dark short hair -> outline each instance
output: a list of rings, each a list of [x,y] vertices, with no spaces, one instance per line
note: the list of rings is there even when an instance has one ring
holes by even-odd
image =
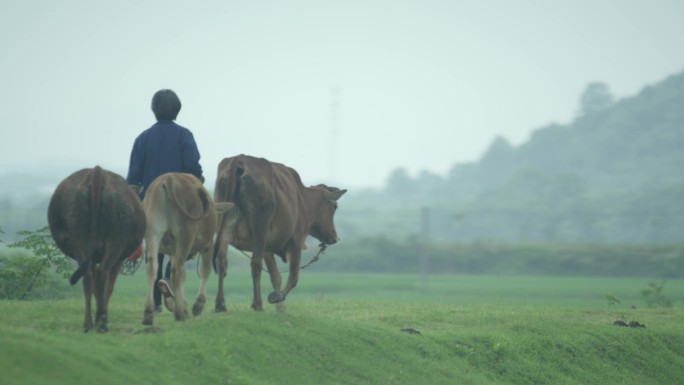
[[[152,99],[151,108],[154,113],[157,120],[175,120],[181,108],[181,102],[175,92],[169,89],[162,89],[155,93]]]

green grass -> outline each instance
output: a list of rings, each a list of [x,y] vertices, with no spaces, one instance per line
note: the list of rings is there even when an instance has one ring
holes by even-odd
[[[684,309],[681,305],[684,294],[684,281],[668,280],[663,293],[675,302],[675,307],[647,309],[639,290],[647,288],[648,279],[434,276],[425,281],[417,276],[302,273],[299,285],[287,300],[288,313],[278,315],[270,304],[262,314],[250,311],[251,293],[248,271],[232,271],[227,288],[229,312],[217,314],[209,307],[199,316],[185,322],[176,322],[168,311],[156,316],[154,329],[142,325],[145,279],[140,272],[133,277],[120,276],[110,307],[110,332],[105,334],[82,333],[83,302],[80,288],[72,288],[65,300],[0,301],[0,384],[236,384],[677,384],[684,378]],[[641,321],[647,328],[626,328],[611,325],[615,319]],[[186,296],[193,299],[198,278],[189,272]],[[609,306],[605,293],[619,297],[623,302]],[[216,276],[212,276],[209,306],[213,301]],[[415,328],[420,334],[402,333],[401,328]],[[264,273],[263,292],[271,291]]]
[[[434,275],[427,277],[404,274],[322,273],[310,273],[305,271],[300,274],[299,284],[288,299],[288,303],[298,299],[319,298],[365,300],[439,302],[456,304],[535,305],[574,307],[604,307],[609,305],[606,294],[616,297],[622,302],[614,307],[646,307],[646,301],[640,290],[648,288],[649,282],[663,282],[659,279],[637,278],[621,278],[521,276]],[[226,294],[229,302],[249,307],[251,300],[251,277],[249,272],[241,269],[230,270],[226,285]],[[133,276],[120,276],[114,295],[139,297],[146,293],[146,278],[140,271]],[[684,279],[665,280],[663,294],[677,303],[684,304]],[[185,293],[187,298],[194,298],[199,280],[194,271],[188,271],[186,278]],[[268,294],[271,290],[268,274],[264,272],[262,276],[262,293]],[[211,300],[216,293],[216,278],[213,274],[208,289]],[[81,287],[71,289],[73,296],[81,296]],[[288,274],[282,273],[284,280]]]

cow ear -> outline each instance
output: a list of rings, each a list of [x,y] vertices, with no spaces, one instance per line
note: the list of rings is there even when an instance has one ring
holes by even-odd
[[[336,201],[343,195],[348,191],[345,189],[341,189],[343,190],[336,189],[338,190],[331,191],[331,199],[335,201]]]

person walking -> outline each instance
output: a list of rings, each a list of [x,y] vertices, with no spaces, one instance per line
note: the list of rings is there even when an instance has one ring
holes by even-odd
[[[170,172],[181,172],[193,174],[204,183],[203,171],[199,161],[201,156],[191,131],[175,122],[181,107],[180,99],[175,92],[169,89],[163,89],[156,92],[152,99],[151,108],[156,118],[157,122],[145,130],[135,139],[131,153],[127,177],[128,184],[139,189],[140,200],[144,199],[145,193],[150,184],[160,175]],[[158,253],[158,261],[157,278],[155,282],[153,297],[156,311],[161,313],[161,298],[163,293],[166,300],[174,295],[167,281],[170,277],[170,263],[168,262],[163,276],[167,279],[162,280],[164,254]]]

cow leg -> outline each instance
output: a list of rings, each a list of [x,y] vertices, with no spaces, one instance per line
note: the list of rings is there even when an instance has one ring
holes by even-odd
[[[224,234],[219,234],[219,237],[216,241],[214,259],[214,264],[218,278],[218,285],[215,303],[215,312],[223,312],[227,311],[224,294],[224,280],[227,274],[228,261],[227,258],[227,252],[229,241],[228,237]]]
[[[106,311],[104,298],[105,292],[106,275],[103,270],[104,268],[103,264],[98,264],[93,271],[94,278],[93,283],[95,299],[96,303],[95,326],[98,332],[102,332],[106,331]]]
[[[193,316],[199,315],[203,310],[204,306],[206,302],[206,288],[208,280],[211,270],[211,246],[209,246],[205,250],[200,251],[200,265],[199,267],[200,283],[198,294],[193,305],[192,312]]]
[[[154,301],[153,297],[154,293],[154,287],[156,279],[158,264],[157,258],[159,241],[157,237],[149,237],[146,241],[146,251],[145,249],[147,271],[148,291],[144,307],[143,325],[153,325],[154,311]]]
[[[83,326],[86,333],[92,328],[93,324],[91,309],[91,300],[93,288],[92,279],[92,275],[91,270],[89,267],[82,278],[82,284],[84,292],[85,302],[85,309],[84,322]]]
[[[289,270],[288,279],[285,287],[282,292],[274,292],[269,295],[269,303],[278,303],[283,302],[291,290],[295,288],[298,282],[298,277],[300,268],[301,254],[301,249],[298,247],[296,247],[291,250],[287,252],[287,257],[289,264]]]
[[[189,317],[186,303],[183,292],[183,285],[185,277],[184,263],[187,257],[187,253],[173,255],[171,262],[171,283],[175,293],[174,298],[174,314],[175,320],[180,321],[186,320]]]
[[[186,302],[184,296],[183,284],[185,280],[185,272],[184,265],[190,252],[193,243],[196,235],[183,232],[176,237],[176,254],[171,257],[171,282],[175,292],[174,301],[175,299],[174,312],[174,316],[177,321],[182,321],[187,319],[189,315]]]
[[[263,309],[260,288],[260,280],[262,268],[263,246],[255,248],[253,253],[251,261],[251,267],[253,286],[253,300],[251,308],[256,311],[262,311]]]
[[[262,262],[265,252],[265,247],[266,233],[270,223],[269,219],[272,215],[274,208],[273,202],[263,200],[257,209],[258,214],[249,224],[253,239],[254,247],[251,262],[251,267],[253,286],[253,296],[252,309],[256,311],[262,311],[263,309],[260,286],[260,280],[262,268]]]
[[[102,304],[102,310],[98,319],[96,319],[96,324],[98,328],[98,332],[104,332],[108,331],[108,307],[109,301],[113,292],[114,285],[120,271],[123,260],[118,261],[120,262],[115,263],[113,267],[108,268],[105,272],[101,273],[104,282]]]
[[[271,281],[274,291],[269,295],[268,299],[270,303],[274,303],[271,300],[273,296],[278,295],[274,293],[280,293],[281,289],[281,275],[278,269],[273,253],[269,252],[264,254],[264,260],[267,268],[269,272]],[[280,301],[276,303],[276,310],[279,312],[285,312],[284,302]]]

